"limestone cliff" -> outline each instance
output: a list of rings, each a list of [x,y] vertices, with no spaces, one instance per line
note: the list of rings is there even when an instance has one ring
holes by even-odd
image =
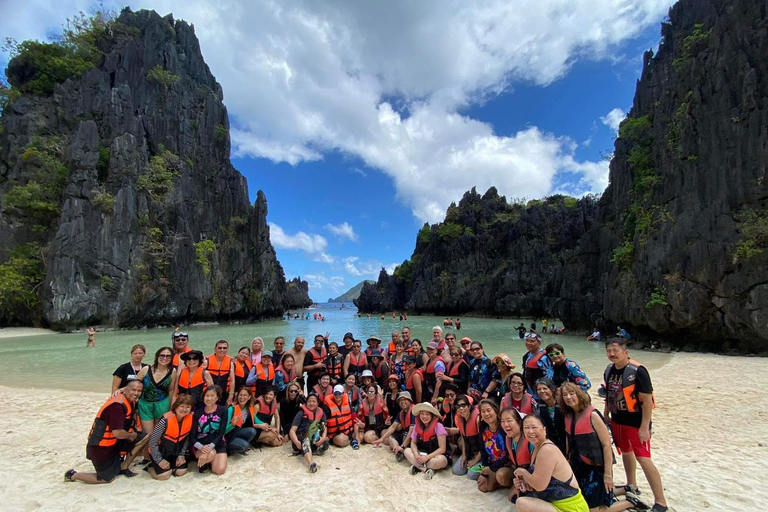
[[[660,338],[675,346],[717,351],[768,352],[768,149],[766,131],[768,124],[768,28],[765,3],[748,0],[681,0],[670,10],[668,22],[662,23],[662,41],[656,55],[648,51],[629,118],[622,124],[610,168],[610,184],[593,211],[582,202],[576,210],[525,208],[504,222],[473,224],[473,219],[499,201],[491,191],[480,202],[474,193],[462,199],[460,218],[453,218],[450,207],[443,225],[423,228],[411,260],[400,266],[393,276],[381,275],[376,288],[365,287],[357,306],[363,311],[406,308],[413,311],[480,312],[488,314],[559,316],[569,327],[624,324],[641,337]],[[426,231],[460,234],[450,243],[426,237]],[[522,224],[525,215],[540,216],[528,229]],[[555,239],[542,234],[555,226]]]
[[[246,180],[229,162],[229,124],[222,91],[204,61],[192,25],[151,11],[124,12],[116,19],[84,31],[89,41],[70,58],[71,67],[85,59],[84,69],[66,70],[73,76],[50,83],[50,54],[62,51],[52,46],[27,46],[8,65],[7,74],[11,89],[0,120],[0,238],[0,304],[0,321],[4,324],[41,324],[63,329],[90,324],[129,326],[200,320],[252,319],[282,315],[285,309],[310,305],[306,282],[287,282],[269,239],[266,196],[259,190],[255,204],[250,203]]]

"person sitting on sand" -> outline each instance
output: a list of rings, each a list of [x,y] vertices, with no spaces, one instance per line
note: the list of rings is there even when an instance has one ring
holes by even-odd
[[[182,394],[190,394],[195,400],[197,409],[201,408],[203,404],[203,393],[206,388],[211,388],[214,384],[211,376],[208,371],[202,368],[203,359],[203,355],[201,351],[194,350],[184,353],[179,357],[184,364],[184,368],[180,371],[174,396]]]
[[[146,352],[144,345],[138,344],[132,347],[130,353],[130,362],[121,365],[113,372],[112,387],[111,394],[113,394],[119,389],[125,387],[128,382],[137,378],[140,371],[148,365],[142,362]]]
[[[262,422],[256,416],[255,408],[252,404],[252,393],[250,387],[242,387],[237,391],[235,403],[228,407],[228,422],[225,431],[225,440],[227,444],[227,451],[228,455],[235,453],[244,453],[250,449],[251,442],[257,433],[255,426]]]
[[[408,435],[411,428],[415,422],[415,418],[412,411],[413,403],[411,396],[407,391],[401,391],[397,399],[399,410],[387,430],[383,432],[382,436],[371,444],[375,446],[380,446],[383,444],[387,444],[395,455],[398,462],[401,462],[404,458],[404,442]]]
[[[332,444],[338,447],[345,447],[350,444],[351,439],[358,443],[356,439],[351,436],[356,433],[356,423],[354,419],[354,413],[350,407],[348,395],[344,392],[344,385],[338,384],[333,387],[333,396],[326,398],[324,403],[327,414],[327,437],[331,440]]]
[[[323,410],[319,405],[318,395],[310,393],[307,398],[306,405],[302,406],[294,419],[289,432],[289,437],[292,443],[295,455],[302,454],[308,465],[311,473],[317,472],[317,464],[313,460],[313,453],[321,455],[327,451],[329,444],[327,436],[326,419]]]
[[[431,479],[436,471],[447,467],[450,463],[450,456],[447,449],[447,433],[444,427],[439,421],[440,414],[430,403],[425,402],[414,406],[413,411],[415,422],[410,435],[405,441],[405,448],[404,453],[405,457],[411,464],[410,473],[413,475],[420,472],[424,473],[425,479]]]
[[[582,390],[587,391],[591,388],[591,382],[577,363],[571,360],[566,358],[563,346],[557,343],[552,343],[545,348],[547,355],[553,364],[553,381],[558,388],[565,382],[571,382],[579,386]]]
[[[480,402],[479,407],[481,420],[479,426],[481,441],[481,460],[483,467],[479,476],[477,487],[480,492],[491,492],[500,487],[510,487],[513,480],[512,470],[509,466],[509,459],[506,444],[506,433],[502,427],[500,413],[495,401],[489,399],[485,399]]]
[[[525,416],[522,423],[524,436],[534,447],[530,465],[527,469],[520,467],[514,470],[515,479],[513,483],[523,496],[517,498],[516,507],[518,512],[536,512],[550,510],[564,512],[588,512],[588,507],[569,464],[562,453],[552,442],[547,439],[545,426],[536,414]]]
[[[177,371],[171,364],[173,355],[172,347],[162,347],[156,352],[153,366],[146,366],[137,374],[137,380],[142,380],[144,387],[142,395],[138,403],[138,412],[143,432],[148,433],[153,432],[155,422],[171,410],[171,405],[175,400],[173,393],[176,389]]]
[[[562,412],[557,403],[557,388],[551,379],[542,378],[536,381],[536,388],[539,395],[539,399],[536,405],[535,413],[540,417],[545,425],[547,432],[547,438],[560,448],[562,453],[566,454],[566,448],[564,418]]]
[[[587,337],[586,340],[589,341],[601,341],[601,333],[597,327],[595,327],[592,334]]]
[[[276,398],[276,389],[273,387],[268,387],[263,395],[256,398],[254,404],[256,415],[260,422],[255,425],[257,432],[255,436],[252,440],[252,444],[255,446],[257,442],[262,445],[275,447],[283,444],[283,437],[281,433],[281,426],[282,420],[278,406],[278,402]]]
[[[350,374],[345,378],[344,385],[344,390],[345,394],[347,394],[352,411],[356,413],[359,408],[361,398],[361,394],[360,389],[357,385],[357,379],[354,374]]]
[[[119,474],[130,477],[137,475],[128,468],[135,457],[145,448],[148,438],[136,429],[136,405],[143,390],[142,380],[132,380],[119,392],[109,398],[99,410],[89,433],[85,456],[93,463],[96,473],[77,472],[72,468],[65,473],[65,481],[79,481],[89,484],[111,483]]]
[[[194,405],[193,399],[188,395],[182,395],[176,399],[170,411],[159,420],[151,432],[148,445],[151,464],[147,469],[154,480],[166,480],[174,476],[180,477],[187,473],[188,465],[187,457],[189,450],[193,420],[192,409]]]
[[[204,406],[194,414],[191,442],[193,456],[197,459],[197,465],[200,473],[204,472],[209,466],[213,473],[219,475],[224,474],[227,468],[227,444],[224,436],[227,425],[228,413],[226,408],[218,403],[224,391],[218,386],[214,385],[205,390],[203,397]]]
[[[582,389],[573,383],[567,382],[560,389],[559,403],[565,418],[565,427],[567,435],[567,448],[566,455],[591,512],[618,512],[632,508],[645,509],[649,508],[631,493],[627,493],[627,501],[618,501],[613,498],[614,486],[613,473],[614,459],[610,434],[602,416],[590,403],[590,398]]]
[[[362,399],[358,410],[357,417],[362,424],[356,434],[356,438],[359,444],[366,443],[371,444],[378,440],[385,428],[385,423],[388,413],[382,396],[378,392],[378,387],[374,384],[369,384],[365,389],[365,394]]]
[[[501,404],[501,410],[511,406],[523,414],[530,414],[534,412],[535,402],[530,394],[525,391],[525,386],[522,373],[515,372],[510,375],[508,381],[510,391],[503,396]]]
[[[295,417],[300,410],[301,406],[305,404],[305,398],[298,382],[292,380],[286,387],[285,394],[281,399],[278,405],[278,410],[282,421],[280,432],[283,437],[287,438],[291,425]]]
[[[473,406],[471,397],[464,394],[459,394],[455,401],[456,414],[455,421],[460,433],[459,445],[461,450],[461,455],[452,468],[453,474],[461,476],[466,475],[473,480],[477,480],[482,469],[481,457],[482,443],[479,427],[480,417],[479,409]]]
[[[529,468],[531,454],[535,447],[524,437],[522,429],[522,423],[523,415],[513,407],[509,407],[501,410],[501,425],[506,435],[506,445],[510,463],[510,471],[513,473],[516,468]],[[519,489],[513,485],[508,497],[510,502],[515,503],[519,494]]]

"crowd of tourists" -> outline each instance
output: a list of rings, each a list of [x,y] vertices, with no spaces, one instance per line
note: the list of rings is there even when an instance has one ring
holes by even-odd
[[[629,357],[626,338],[612,337],[605,342],[609,363],[604,373],[605,405],[602,415],[590,402],[591,382],[576,362],[566,357],[565,347],[555,342],[543,348],[540,334],[527,331],[520,372],[508,354],[486,355],[482,343],[435,326],[426,347],[407,327],[393,331],[388,342],[373,334],[364,341],[347,332],[339,343],[317,334],[306,349],[304,337],[297,337],[289,349],[283,336],[276,338],[270,351],[259,336],[233,354],[226,340],[217,341],[210,355],[191,348],[188,334],[177,329],[172,336],[172,345],[157,349],[151,366],[143,363],[147,348],[138,344],[131,349],[131,360],[114,371],[111,396],[98,411],[88,436],[86,454],[97,472],[66,471],[65,480],[95,484],[112,482],[118,475],[135,476],[131,468],[135,458],[143,455],[146,471],[158,481],[183,476],[190,469],[222,475],[230,462],[253,448],[289,445],[313,474],[319,470],[316,458],[330,449],[360,449],[363,444],[389,447],[391,456],[428,480],[441,470],[476,481],[478,491],[486,493],[505,488],[519,511],[667,510],[661,480],[650,455],[651,417],[655,402],[648,369]],[[652,508],[642,502],[635,475],[638,463],[645,473],[654,499]],[[626,475],[626,484],[614,483],[614,444],[622,457]]]

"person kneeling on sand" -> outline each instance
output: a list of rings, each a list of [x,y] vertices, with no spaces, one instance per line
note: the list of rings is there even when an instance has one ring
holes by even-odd
[[[65,481],[79,481],[89,484],[97,484],[110,483],[120,474],[130,477],[137,475],[128,468],[133,460],[145,447],[148,439],[144,434],[135,430],[136,422],[136,405],[143,389],[143,383],[139,380],[132,380],[123,388],[122,392],[110,397],[99,410],[88,437],[86,456],[94,465],[97,473],[83,473],[70,469],[65,474]]]
[[[194,399],[189,395],[181,395],[174,403],[170,412],[166,413],[155,425],[149,439],[149,451],[152,465],[147,469],[154,480],[166,480],[173,476],[182,476],[187,473],[188,464],[187,459],[191,429],[193,422],[192,409],[194,405]]]
[[[385,443],[389,445],[393,453],[395,453],[397,461],[400,462],[404,459],[404,443],[415,420],[412,410],[413,406],[413,401],[409,392],[405,391],[401,391],[397,397],[397,403],[400,410],[389,427],[378,440],[374,441],[372,444],[377,447]]]
[[[192,452],[197,460],[198,468],[201,473],[209,466],[213,473],[219,475],[224,474],[227,468],[227,444],[224,436],[227,424],[228,413],[226,408],[218,404],[223,392],[219,386],[215,385],[205,390],[203,397],[203,408],[197,411],[194,415],[191,440]]]
[[[413,408],[413,412],[416,417],[414,426],[409,437],[405,441],[406,446],[404,453],[407,460],[412,464],[410,470],[411,475],[421,472],[425,473],[425,479],[431,479],[436,471],[447,467],[450,463],[449,455],[447,451],[447,432],[444,427],[439,421],[440,413],[429,403],[425,402],[417,405]]]
[[[321,456],[329,447],[327,435],[326,420],[323,410],[319,405],[318,394],[310,393],[307,398],[306,403],[297,414],[293,421],[289,434],[294,450],[294,455],[302,454],[307,462],[311,473],[317,472],[317,463],[312,460],[314,452]]]
[[[325,399],[325,405],[328,412],[327,427],[327,436],[335,446],[341,447],[345,447],[350,444],[350,439],[355,429],[354,415],[349,402],[349,398],[344,389],[344,385],[338,384],[333,387],[333,396],[330,396]]]

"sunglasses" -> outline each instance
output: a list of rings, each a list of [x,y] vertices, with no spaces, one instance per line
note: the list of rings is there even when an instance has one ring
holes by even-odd
[[[514,381],[510,383],[511,386],[518,387],[522,387],[523,385],[524,384],[520,382],[516,382]]]
[[[445,397],[448,398],[454,398],[458,395],[446,393]]]
[[[553,351],[549,353],[548,352],[548,356],[558,356],[562,354],[562,352],[558,351]]]
[[[504,361],[500,360],[496,362],[496,365],[499,366],[506,366],[506,363]]]
[[[477,351],[481,351],[482,349],[478,347],[473,347],[475,348],[472,348],[469,350],[474,352]]]
[[[369,390],[368,389],[367,394],[374,394],[377,392],[374,390]]]
[[[298,390],[291,390],[287,392],[290,394],[294,394],[298,393]]]
[[[465,403],[461,403],[456,405],[457,408],[464,408],[469,406],[469,404]]]

